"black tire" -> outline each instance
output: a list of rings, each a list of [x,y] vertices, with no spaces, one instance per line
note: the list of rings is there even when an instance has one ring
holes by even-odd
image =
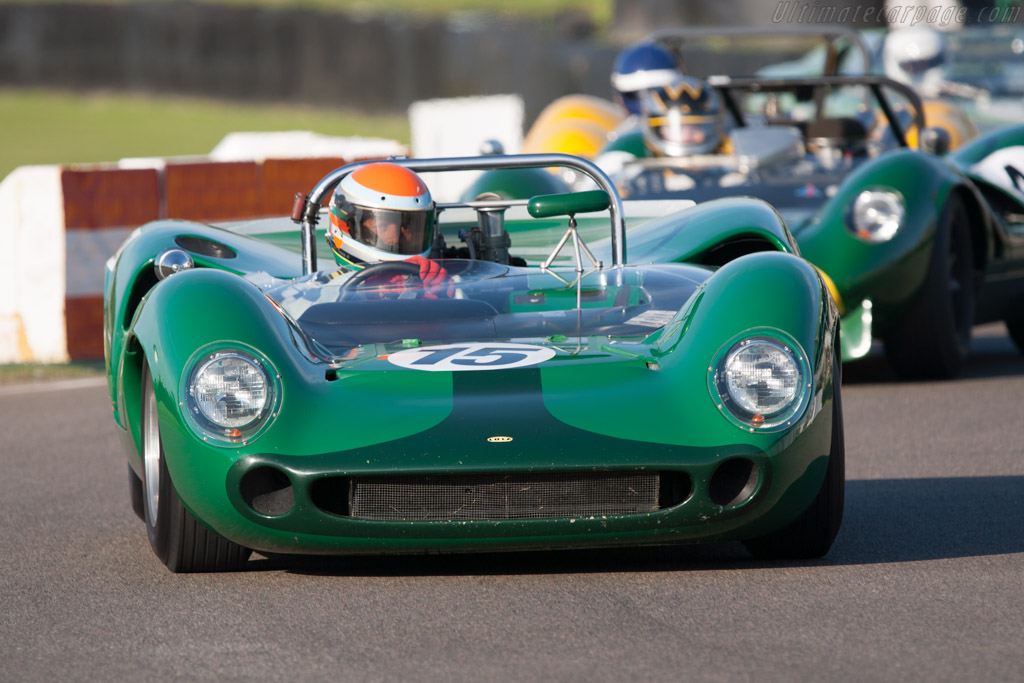
[[[227,540],[203,526],[186,509],[176,491],[167,469],[156,417],[156,400],[148,366],[143,371],[141,431],[143,444],[142,510],[151,546],[157,556],[172,572],[197,572],[233,571],[243,568],[252,551]]]
[[[959,196],[952,194],[941,216],[933,247],[931,262],[922,290],[910,309],[888,334],[884,340],[886,354],[897,374],[910,379],[945,379],[955,377],[960,371],[969,349],[975,304],[975,282],[972,247],[967,209]]]
[[[843,514],[845,491],[845,445],[841,399],[841,377],[837,361],[833,360],[832,432],[828,466],[819,492],[806,511],[790,526],[765,536],[744,541],[745,547],[755,558],[765,560],[778,559],[782,560],[813,559],[822,557],[829,551],[841,525]]]
[[[1024,353],[1024,317],[1012,320],[1006,320],[1005,323],[1010,337],[1017,347],[1020,352]]]
[[[140,519],[145,520],[143,505],[144,507],[143,496],[142,481],[134,472],[129,464],[128,469],[128,478],[129,494],[132,510]]]

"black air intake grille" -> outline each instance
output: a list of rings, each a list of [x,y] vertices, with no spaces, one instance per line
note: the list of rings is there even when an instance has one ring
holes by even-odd
[[[353,480],[351,517],[375,520],[446,520],[556,518],[647,513],[659,508],[659,473],[573,472],[569,473],[549,473],[383,476],[358,477]]]

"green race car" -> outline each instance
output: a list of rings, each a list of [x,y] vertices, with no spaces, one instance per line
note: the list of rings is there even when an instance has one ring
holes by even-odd
[[[408,261],[386,261],[360,269],[333,266],[320,271],[316,255],[323,201],[360,163],[336,169],[297,201],[294,216],[221,225],[165,220],[140,227],[108,263],[105,290],[105,346],[114,419],[127,456],[130,498],[157,556],[174,572],[232,570],[244,567],[252,551],[275,554],[425,553],[651,545],[732,539],[742,541],[755,557],[812,558],[827,553],[841,524],[844,489],[844,449],[840,392],[838,311],[820,274],[801,257],[779,214],[760,199],[731,199],[707,202],[622,201],[606,176],[592,163],[566,155],[528,155],[392,161],[426,176],[458,170],[568,168],[592,177],[599,190],[507,201],[492,198],[438,205],[433,256],[450,275],[450,291],[431,297]],[[400,297],[380,282],[405,281]]]
[[[1024,124],[993,130],[951,151],[945,129],[925,127],[921,100],[910,88],[889,79],[875,76],[805,78],[711,78],[705,85],[718,103],[723,148],[707,153],[671,153],[665,137],[684,134],[667,126],[644,125],[614,141],[595,161],[612,177],[624,198],[708,200],[749,195],[767,201],[783,215],[802,256],[821,269],[842,315],[843,360],[863,359],[879,341],[896,372],[908,378],[947,378],[957,375],[968,352],[972,325],[1003,320],[1017,345],[1024,350]],[[493,192],[502,196],[528,196],[525,171],[493,171],[475,181],[464,196]],[[652,111],[649,121],[687,121],[685,92],[667,87],[657,95],[665,111]],[[575,181],[562,187],[587,188],[590,182]]]

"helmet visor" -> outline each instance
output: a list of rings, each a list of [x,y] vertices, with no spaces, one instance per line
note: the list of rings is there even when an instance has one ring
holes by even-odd
[[[706,153],[718,145],[715,116],[681,116],[677,110],[670,110],[667,115],[653,116],[648,119],[648,123],[651,133],[670,149],[676,150],[680,153]]]
[[[409,255],[422,254],[430,248],[432,227],[430,221],[433,213],[429,211],[400,211],[353,207],[348,223],[353,238],[364,245],[380,251],[400,255]]]

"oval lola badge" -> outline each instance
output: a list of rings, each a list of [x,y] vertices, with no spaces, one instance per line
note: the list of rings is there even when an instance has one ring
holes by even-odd
[[[555,356],[555,349],[525,344],[493,342],[473,342],[421,347],[406,349],[390,354],[387,359],[391,364],[410,369],[428,371],[454,371],[499,370],[536,365]]]

